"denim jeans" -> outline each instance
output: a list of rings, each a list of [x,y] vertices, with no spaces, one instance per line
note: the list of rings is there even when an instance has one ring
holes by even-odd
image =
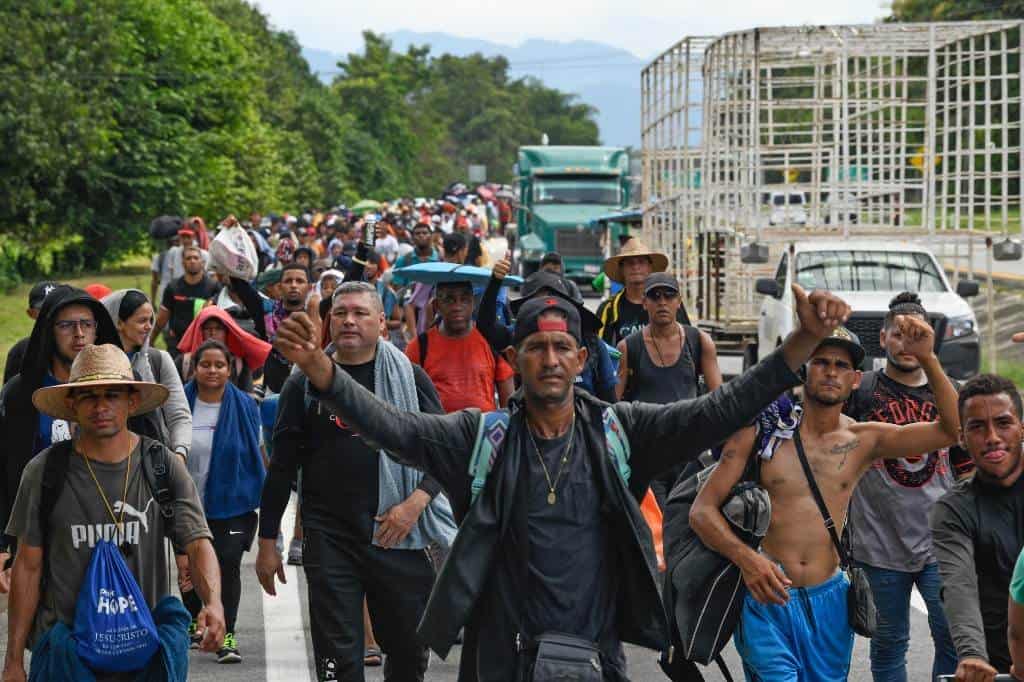
[[[940,598],[941,581],[937,564],[932,562],[917,572],[904,572],[863,565],[870,583],[878,613],[878,629],[870,644],[870,658],[874,682],[907,682],[906,655],[909,646],[910,624],[910,600],[912,588],[916,585],[927,607],[929,625],[935,650],[931,680],[939,675],[955,673],[957,658]]]

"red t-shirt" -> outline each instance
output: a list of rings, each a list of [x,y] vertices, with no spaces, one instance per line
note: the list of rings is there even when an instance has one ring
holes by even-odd
[[[421,359],[419,336],[406,347],[406,355],[412,362],[420,365],[433,382],[445,411],[449,413],[465,408],[474,407],[486,411],[498,409],[495,400],[496,383],[511,378],[514,372],[504,359],[496,357],[483,335],[475,327],[470,334],[461,338],[452,338],[442,335],[436,327],[427,331],[427,355],[425,364]]]

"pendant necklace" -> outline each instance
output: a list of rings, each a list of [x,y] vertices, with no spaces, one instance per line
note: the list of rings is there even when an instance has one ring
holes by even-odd
[[[527,424],[531,442],[542,467],[547,483],[549,490],[546,500],[549,505],[554,505],[557,500],[556,488],[566,470],[567,465],[571,454],[574,437],[575,417],[575,410],[572,419],[568,433],[568,438],[558,471],[553,482],[540,450],[538,446],[532,429]]]
[[[80,453],[93,480],[100,494],[102,500],[122,540],[119,546],[120,551],[126,556],[131,556],[132,549],[128,542],[124,532],[124,521],[127,501],[127,494],[131,471],[131,453],[128,457],[122,501],[122,506],[120,518],[116,516],[110,503],[92,468],[88,458],[84,453]]]

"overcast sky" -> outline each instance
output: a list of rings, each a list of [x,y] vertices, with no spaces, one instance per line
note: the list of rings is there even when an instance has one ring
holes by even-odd
[[[687,35],[710,35],[757,26],[851,23],[869,23],[889,13],[879,0],[659,0],[429,0],[255,0],[277,28],[293,31],[304,45],[344,53],[361,48],[361,31],[368,29],[384,33],[402,29],[424,32],[435,31],[514,45],[530,37],[564,41],[587,39],[622,47],[643,58],[657,54]]]

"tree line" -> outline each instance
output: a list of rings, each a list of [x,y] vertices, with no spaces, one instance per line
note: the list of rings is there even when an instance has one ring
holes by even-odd
[[[385,199],[403,195],[436,195],[447,183],[464,177],[468,163],[486,164],[492,180],[509,182],[517,145],[537,142],[545,131],[555,144],[598,144],[594,109],[533,79],[510,78],[506,59],[431,54],[427,45],[396,52],[383,36],[365,32],[363,51],[340,61],[334,82],[325,85],[309,69],[295,35],[275,29],[252,4],[238,0],[23,0],[0,4],[0,260],[0,282],[45,271],[100,267],[144,246],[149,218],[168,213],[217,219],[230,212],[299,210],[370,198]]]

